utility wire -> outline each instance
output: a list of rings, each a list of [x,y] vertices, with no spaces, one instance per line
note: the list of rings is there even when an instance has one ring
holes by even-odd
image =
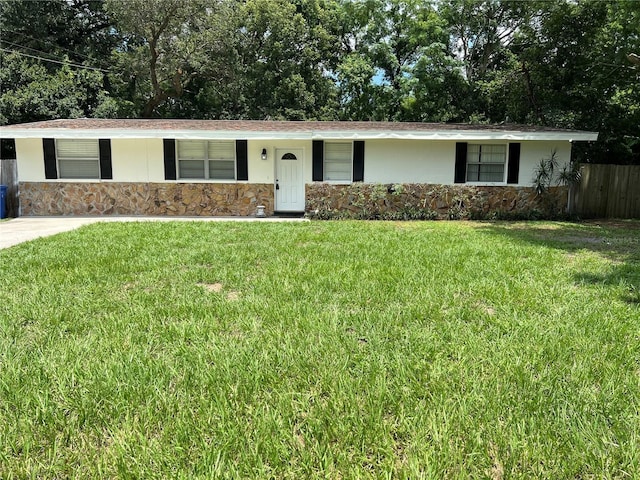
[[[31,51],[44,56],[53,57],[59,61],[59,57],[55,58],[53,54],[39,50],[29,47],[11,42],[8,41],[0,38],[0,42],[3,42],[14,47]],[[85,58],[89,59],[91,58],[87,57]],[[95,68],[99,68],[97,67],[92,67]]]
[[[8,29],[4,29],[4,31],[19,35],[27,39],[37,42],[44,42],[50,45],[56,46],[54,48],[60,49],[73,54],[76,56],[82,57],[89,60],[94,60],[93,58],[70,49],[63,47],[52,41],[43,38],[37,39],[33,37],[21,32]],[[27,46],[23,48],[28,48]]]
[[[114,73],[111,71],[95,67],[92,67],[75,63],[55,60],[29,54],[15,50],[11,50],[0,47],[0,51],[10,53],[14,53],[23,56],[33,58],[39,60],[68,66],[78,68],[102,72],[107,73]]]

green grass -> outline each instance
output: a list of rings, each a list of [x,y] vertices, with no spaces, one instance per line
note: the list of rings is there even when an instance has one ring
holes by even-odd
[[[317,222],[297,223],[101,223],[0,251],[0,478],[612,478],[634,478],[640,469],[640,222],[609,224],[425,222],[421,223]]]

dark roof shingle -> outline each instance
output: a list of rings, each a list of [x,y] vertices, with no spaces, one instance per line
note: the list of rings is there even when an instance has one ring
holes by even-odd
[[[63,119],[8,125],[0,128],[7,129],[62,129],[105,130],[118,129],[151,130],[236,131],[267,132],[355,131],[395,131],[400,132],[471,131],[491,131],[504,132],[508,131],[529,132],[569,132],[574,131],[561,129],[529,125],[507,124],[466,124],[444,123],[400,122],[330,121],[283,121],[261,120],[198,120],[176,119],[104,119],[80,118],[78,119]]]

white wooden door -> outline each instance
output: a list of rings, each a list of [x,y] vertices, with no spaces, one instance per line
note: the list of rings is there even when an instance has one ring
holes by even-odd
[[[275,211],[300,212],[304,212],[304,201],[303,162],[303,150],[299,149],[276,149],[276,162]]]

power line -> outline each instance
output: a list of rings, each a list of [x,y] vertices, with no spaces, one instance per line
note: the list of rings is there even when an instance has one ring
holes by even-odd
[[[11,50],[0,47],[0,51],[10,53],[14,53],[23,56],[43,61],[64,65],[71,67],[103,72],[106,73],[113,73],[111,71],[95,67],[92,67],[75,63],[55,60],[29,54],[15,50]]]
[[[28,50],[32,52],[50,57],[54,57],[54,55],[50,53],[39,50],[19,44],[14,43],[3,39],[0,39],[0,41],[17,48]],[[59,60],[59,56],[57,61],[61,61],[63,60]],[[97,67],[92,67],[95,68],[99,68]],[[89,57],[85,57],[88,58],[89,60]]]
[[[4,31],[19,35],[27,39],[37,42],[43,42],[55,46],[56,49],[60,49],[73,54],[76,56],[82,57],[89,60],[93,60],[93,58],[70,49],[64,47],[50,40],[43,38],[37,39],[32,36],[26,34],[21,32],[8,29],[5,28]],[[28,48],[27,46],[23,48]]]

